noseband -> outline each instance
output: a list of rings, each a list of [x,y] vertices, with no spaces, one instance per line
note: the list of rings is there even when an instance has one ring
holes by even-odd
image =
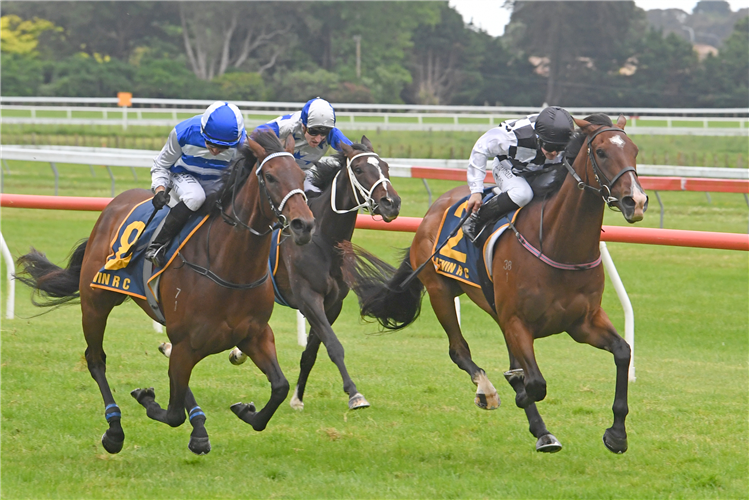
[[[596,161],[591,149],[592,140],[598,135],[608,131],[626,134],[625,130],[615,127],[606,127],[598,130],[587,138],[587,151],[588,157],[591,163],[596,180],[601,187],[596,188],[584,182],[575,171],[566,159],[563,162],[569,172],[577,182],[577,187],[581,190],[586,189],[595,193],[602,197],[603,201],[611,208],[615,208],[614,204],[620,200],[611,195],[611,189],[615,183],[619,180],[622,175],[628,172],[633,172],[637,177],[637,173],[634,167],[629,166],[621,170],[610,182]]]
[[[260,187],[260,191],[264,194],[275,216],[281,224],[282,231],[286,229],[289,224],[288,219],[281,213],[284,207],[289,198],[295,194],[301,194],[304,198],[306,204],[307,198],[303,190],[298,188],[288,192],[277,208],[267,189],[264,177],[261,174],[262,167],[270,160],[277,157],[288,156],[294,158],[292,154],[285,151],[270,154],[259,164],[255,172]],[[237,211],[235,207],[235,203],[237,187],[237,182],[235,181],[232,194],[232,211],[231,220],[222,210],[222,214],[226,222],[234,226],[238,225],[248,230],[253,234],[257,236],[263,236],[268,234],[273,230],[273,226],[269,226],[267,230],[261,233],[255,230],[251,227],[240,220],[237,216]]]
[[[379,174],[379,178],[368,191],[357,179],[352,170],[351,165],[355,159],[365,156],[373,156],[379,159],[379,156],[373,152],[366,152],[358,154],[347,160],[346,166],[353,194],[356,201],[357,205],[350,209],[346,210],[340,210],[335,206],[337,180],[341,170],[337,173],[333,180],[331,191],[331,207],[333,211],[339,214],[343,214],[355,211],[361,208],[365,208],[373,215],[378,206],[372,196],[373,192],[381,183],[387,191],[387,185],[391,183],[389,179],[385,177],[378,163],[376,166]]]

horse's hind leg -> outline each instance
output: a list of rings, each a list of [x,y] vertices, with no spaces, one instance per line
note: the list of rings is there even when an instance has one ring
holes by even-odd
[[[504,373],[505,377],[516,393],[516,405],[524,410],[529,424],[529,430],[537,439],[536,446],[536,450],[540,452],[553,453],[561,450],[562,446],[555,436],[548,431],[535,403],[529,399],[525,391],[523,370],[510,353],[510,370]]]
[[[315,363],[321,341],[315,332],[314,328],[311,328],[307,341],[307,344],[300,360],[300,372],[293,396],[290,402],[291,407],[298,410],[302,410],[304,406],[303,399],[307,381],[310,373]]]
[[[348,373],[344,360],[344,348],[333,331],[329,317],[334,321],[341,309],[342,303],[337,303],[331,311],[324,312],[322,297],[308,291],[302,295],[303,313],[317,336],[326,348],[330,359],[337,366],[343,381],[343,389],[349,396],[348,409],[355,409],[369,407],[370,405],[363,395],[357,391],[356,385]]]
[[[264,430],[272,416],[288,394],[289,384],[282,372],[278,363],[273,332],[268,324],[264,329],[256,335],[251,335],[237,345],[242,352],[246,353],[267,377],[271,385],[271,396],[269,402],[257,413],[254,403],[245,404],[240,402],[231,406],[232,411],[241,419],[252,426],[254,430],[259,431]]]
[[[451,284],[435,275],[431,276],[425,271],[424,281],[429,295],[432,307],[449,340],[449,355],[453,362],[461,369],[467,372],[470,376],[477,389],[474,402],[480,409],[493,410],[499,408],[500,404],[499,395],[483,369],[477,366],[472,359],[470,349],[462,333],[458,320],[455,308],[454,297],[459,293],[451,288]]]
[[[100,440],[104,448],[108,453],[115,454],[122,450],[125,436],[121,424],[121,411],[114,399],[106,377],[106,355],[103,349],[103,338],[108,316],[112,309],[124,300],[124,295],[121,300],[119,295],[110,292],[92,292],[98,299],[95,304],[92,297],[85,292],[81,300],[82,316],[82,326],[87,345],[85,356],[90,374],[99,387],[105,406],[105,417],[108,423],[109,427]]]
[[[598,309],[589,319],[573,329],[567,330],[571,337],[578,342],[585,343],[612,353],[616,364],[616,381],[615,396],[613,405],[614,421],[612,426],[605,431],[603,441],[606,447],[614,453],[625,453],[628,448],[625,420],[628,413],[628,375],[631,356],[631,350],[626,341],[619,336],[603,309]]]

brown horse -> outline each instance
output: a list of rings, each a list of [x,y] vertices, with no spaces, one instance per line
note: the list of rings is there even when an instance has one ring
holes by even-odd
[[[335,156],[336,163],[318,163],[312,183],[323,190],[320,195],[310,199],[309,204],[315,219],[315,233],[312,237],[312,244],[300,248],[287,239],[280,244],[278,251],[278,266],[275,277],[280,299],[288,306],[301,311],[310,323],[310,331],[300,364],[299,378],[290,403],[292,408],[302,411],[305,386],[322,341],[332,362],[337,366],[343,380],[343,389],[349,396],[348,409],[366,408],[370,404],[357,389],[343,361],[343,348],[332,327],[340,312],[349,289],[341,272],[341,253],[337,245],[351,240],[356,222],[356,215],[360,208],[365,208],[373,215],[380,215],[387,222],[394,220],[400,211],[401,200],[390,181],[389,166],[375,153],[370,140],[363,136],[360,144],[342,145],[343,151]],[[236,349],[231,352],[230,361],[235,364],[241,364],[247,357]]]
[[[162,273],[159,286],[161,307],[169,338],[173,346],[169,363],[170,393],[168,408],[163,410],[156,401],[153,389],[136,389],[131,394],[146,408],[148,417],[175,427],[185,422],[187,410],[193,428],[188,449],[199,455],[211,451],[203,414],[187,384],[194,366],[206,356],[224,351],[238,344],[271,381],[271,398],[259,412],[252,404],[235,403],[231,408],[239,418],[261,432],[288,393],[289,385],[278,364],[273,333],[268,323],[273,307],[273,287],[266,273],[271,239],[270,226],[278,217],[287,221],[296,244],[310,242],[314,221],[303,191],[304,174],[293,159],[293,138],[284,147],[273,133],[248,141],[248,147],[231,168],[219,201],[211,216],[180,250],[182,265],[172,264]],[[80,297],[83,329],[87,345],[85,355],[90,373],[99,386],[105,404],[105,416],[109,426],[102,438],[102,444],[109,453],[118,453],[125,443],[120,410],[114,399],[105,375],[106,367],[103,339],[108,316],[114,307],[124,302],[126,295],[89,286],[106,261],[119,226],[134,206],[152,196],[148,190],[135,189],[121,193],[104,209],[89,238],[75,250],[66,269],[59,268],[34,249],[19,259],[27,277],[18,277],[49,300],[38,305],[54,305]],[[145,300],[133,299],[151,318],[157,319]]]
[[[462,334],[454,306],[454,297],[464,293],[499,323],[509,351],[510,370],[504,374],[516,393],[516,405],[525,410],[538,451],[553,452],[561,450],[561,444],[547,429],[534,404],[546,397],[546,383],[536,362],[533,346],[534,340],[565,331],[575,340],[612,352],[616,367],[616,385],[613,409],[614,423],[603,435],[604,445],[613,452],[622,453],[627,450],[625,419],[628,412],[627,399],[630,347],[618,334],[601,306],[605,272],[600,265],[599,243],[605,205],[618,208],[630,224],[642,220],[647,206],[647,198],[638,181],[635,168],[638,149],[623,131],[626,120],[621,116],[615,127],[606,116],[593,115],[583,120],[574,120],[579,128],[569,149],[579,148],[586,140],[587,152],[576,157],[568,175],[557,192],[547,198],[537,199],[520,211],[515,222],[517,237],[509,230],[499,239],[492,261],[492,279],[496,308],[492,306],[480,289],[438,274],[432,265],[426,266],[416,280],[407,281],[417,267],[431,258],[445,210],[470,194],[467,187],[456,188],[441,196],[430,208],[419,227],[409,251],[398,270],[385,271],[387,265],[360,251],[348,250],[347,279],[359,297],[362,314],[376,318],[385,328],[400,329],[416,319],[424,286],[428,292],[433,309],[448,336],[450,358],[467,373],[478,387],[475,402],[480,408],[493,409],[499,406],[499,396],[484,371],[473,362],[468,345]],[[529,251],[520,243],[523,239],[535,249]]]

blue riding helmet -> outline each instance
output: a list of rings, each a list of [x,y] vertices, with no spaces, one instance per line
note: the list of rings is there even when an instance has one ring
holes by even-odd
[[[335,112],[331,104],[325,100],[318,97],[308,101],[302,109],[301,114],[302,123],[309,129],[316,127],[322,127],[332,129],[335,125],[336,121]]]
[[[206,142],[221,146],[233,147],[239,144],[244,131],[244,122],[242,114],[236,106],[227,102],[217,101],[207,108],[202,116],[201,123],[201,134]]]

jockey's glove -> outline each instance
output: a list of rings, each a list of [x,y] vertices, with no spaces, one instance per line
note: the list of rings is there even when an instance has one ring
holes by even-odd
[[[152,203],[156,210],[160,210],[162,208],[168,203],[169,199],[169,194],[165,191],[157,192],[153,198]]]

